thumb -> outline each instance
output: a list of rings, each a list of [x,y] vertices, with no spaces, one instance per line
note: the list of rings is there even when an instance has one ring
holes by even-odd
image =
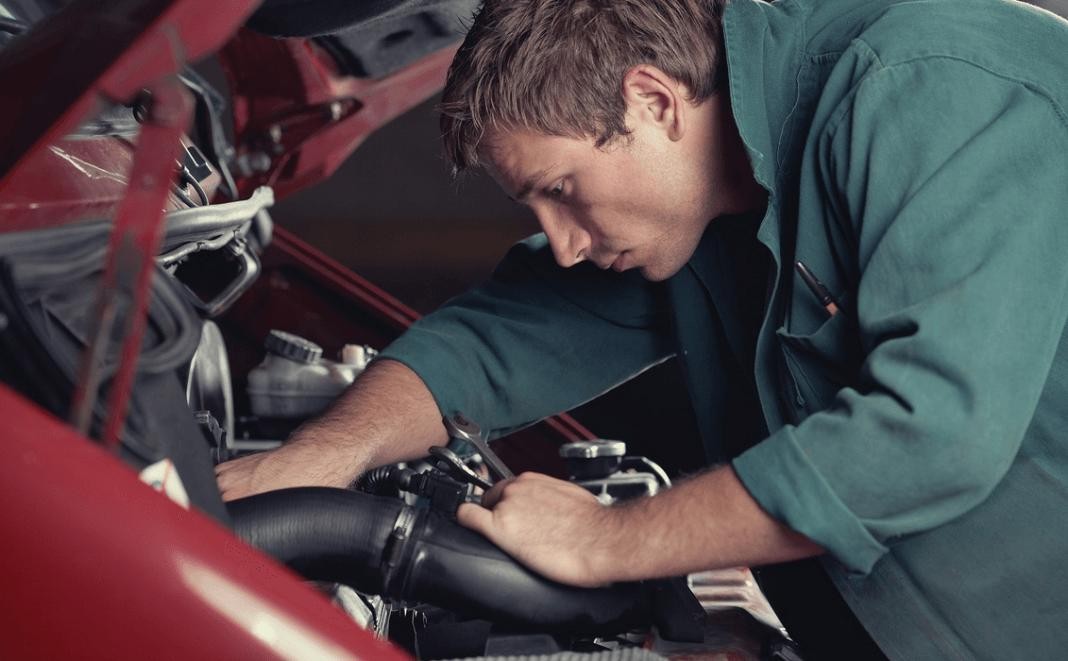
[[[493,525],[493,515],[492,511],[476,504],[470,503],[462,503],[455,514],[458,522],[465,527],[480,533],[484,536],[492,539],[491,532]]]

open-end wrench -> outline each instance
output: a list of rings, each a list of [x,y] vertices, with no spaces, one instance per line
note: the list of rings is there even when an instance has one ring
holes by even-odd
[[[481,455],[488,468],[498,481],[513,478],[514,474],[491,448],[482,434],[480,427],[461,413],[455,412],[451,415],[443,418],[443,422],[451,438],[457,439],[468,442],[474,446]]]
[[[472,484],[486,490],[490,489],[494,485],[477,474],[473,469],[466,465],[462,459],[447,447],[439,446],[433,446],[428,449],[428,453],[440,462],[438,467],[447,472],[451,477],[464,483]]]

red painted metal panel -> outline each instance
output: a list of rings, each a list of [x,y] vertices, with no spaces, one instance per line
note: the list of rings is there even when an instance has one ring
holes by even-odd
[[[406,656],[363,631],[314,590],[204,516],[184,510],[144,484],[117,459],[0,384],[0,409],[5,413],[4,461],[0,463],[0,527],[4,532],[0,561],[5,573],[0,621],[0,659],[228,658],[347,659],[401,660]]]
[[[101,96],[120,101],[129,100],[145,85],[175,71],[174,53],[179,51],[182,61],[194,60],[218,49],[259,3],[255,0],[114,0],[106,5],[90,0],[72,3],[5,49],[0,61],[0,80],[6,90],[19,90],[19,95],[7,96],[0,106],[0,196],[4,195],[5,178],[17,165],[71,132],[94,108]]]
[[[0,231],[19,231],[58,226],[80,220],[111,217],[123,197],[133,157],[134,141],[111,137],[64,139],[41,150],[25,161],[9,177],[0,196]]]
[[[262,185],[270,185],[280,199],[330,176],[372,132],[441,90],[455,50],[450,47],[429,55],[393,75],[378,81],[341,74],[334,60],[310,40],[273,39],[243,29],[219,54],[229,80],[233,108],[235,143],[238,159],[249,170],[238,184],[243,196]]]

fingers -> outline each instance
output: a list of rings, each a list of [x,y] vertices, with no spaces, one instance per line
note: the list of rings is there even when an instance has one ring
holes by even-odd
[[[457,511],[457,520],[462,525],[476,531],[493,540],[493,510],[502,500],[507,492],[514,492],[516,483],[536,481],[540,478],[553,479],[536,473],[523,473],[518,476],[500,481],[482,495],[480,505],[469,503],[462,504]]]
[[[239,499],[252,494],[238,485],[232,485],[224,486],[220,483],[220,494],[224,502],[227,502]]]
[[[547,485],[556,490],[564,489],[568,490],[575,487],[569,483],[544,474],[533,472],[525,472],[515,477],[500,481],[482,495],[481,502],[484,507],[491,509],[497,506],[507,493],[512,493],[516,494],[528,491],[528,487],[532,487],[536,484],[539,488],[544,489]]]
[[[249,464],[257,464],[262,458],[261,454],[254,454],[224,462],[215,466],[214,469],[216,476],[221,476],[230,473],[240,473],[247,468]]]
[[[256,493],[250,488],[253,475],[258,465],[264,458],[266,453],[262,453],[239,458],[215,466],[216,481],[222,498],[226,502],[247,496]]]
[[[225,494],[229,490],[233,488],[235,472],[229,462],[215,466],[215,474],[218,487],[221,493]]]
[[[492,540],[493,522],[493,513],[484,507],[471,503],[462,503],[457,511],[456,516],[458,522],[465,527],[475,531]]]
[[[492,509],[498,503],[503,496],[505,488],[519,478],[510,478],[496,483],[487,491],[481,497],[482,507]]]
[[[217,482],[221,497],[226,502],[240,498],[247,494],[245,489],[242,489],[240,481],[233,477],[234,473],[232,472],[228,474],[217,474]]]

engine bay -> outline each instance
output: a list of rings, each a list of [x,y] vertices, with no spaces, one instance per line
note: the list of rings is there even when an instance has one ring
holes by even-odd
[[[226,259],[236,259],[258,243],[252,224],[260,222],[259,237],[270,231],[265,207],[272,195],[262,188],[250,200],[172,212],[168,217],[165,249],[157,261],[146,341],[120,451],[126,462],[149,477],[161,461],[173,463],[182,500],[226,523],[238,537],[296,571],[333,599],[357,624],[425,659],[635,649],[649,644],[651,630],[661,643],[705,645],[705,610],[694,594],[695,584],[758,596],[750,576],[728,576],[725,586],[712,575],[585,589],[562,586],[528,571],[482,537],[456,524],[455,511],[461,502],[475,502],[494,478],[481,452],[467,440],[477,429],[455,427],[450,447],[432,447],[426,461],[376,468],[347,490],[300,488],[253,496],[223,506],[213,480],[213,464],[278,446],[295,427],[324,410],[376,355],[373,347],[351,344],[340,346],[338,360],[324,359],[322,346],[294,334],[273,329],[264,340],[262,361],[234,380],[224,334],[206,309],[222,317],[226,307],[205,305],[192,285],[183,281],[182,258],[207,250],[223,251]],[[61,413],[68,407],[92,315],[94,272],[106,239],[106,225],[87,225],[79,232],[19,233],[3,244],[3,381]],[[622,441],[581,440],[563,444],[558,451],[570,477],[608,505],[629,498],[649,496],[671,484],[667,474],[649,458],[628,456]],[[787,644],[776,625],[745,620],[762,647]],[[97,406],[90,434],[98,433],[106,418]],[[105,374],[113,370],[115,344],[101,363]],[[247,282],[246,270],[238,269],[233,282]],[[174,499],[174,491],[162,483],[153,485]],[[235,393],[234,381],[245,384],[245,393]]]
[[[670,487],[672,479],[652,458],[628,455],[624,442],[597,439],[568,417],[557,418],[489,447],[472,422],[453,418],[449,445],[429,449],[426,459],[374,469],[346,489],[300,488],[222,503],[212,469],[221,462],[279,446],[293,430],[325,409],[416,315],[402,304],[273,225],[269,212],[276,198],[329,174],[333,152],[314,160],[315,145],[344,138],[346,156],[371,129],[348,135],[394,77],[421,70],[427,81],[405,79],[415,100],[437,84],[447,60],[439,49],[454,42],[460,28],[444,26],[443,14],[474,3],[422,2],[347,17],[342,32],[311,24],[302,29],[318,41],[284,41],[247,31],[223,49],[232,88],[229,101],[192,67],[180,67],[176,84],[192,103],[193,124],[181,137],[175,180],[164,187],[166,203],[150,263],[122,243],[112,215],[123,214],[125,187],[137,175],[143,148],[166,108],[166,88],[141,87],[128,99],[108,98],[72,131],[57,134],[6,182],[2,200],[7,223],[0,247],[0,382],[115,455],[153,489],[219,523],[243,541],[289,568],[333,601],[358,626],[422,659],[599,653],[598,658],[697,658],[730,652],[733,658],[798,658],[747,569],[587,589],[562,586],[529,571],[483,537],[455,523],[455,510],[513,470],[540,470],[566,476],[608,505]],[[310,86],[292,107],[264,107],[271,94],[243,79],[242,67],[267,55],[299,72],[326,71],[332,97]],[[18,50],[18,36],[59,7],[2,1],[4,49]],[[285,3],[269,3],[251,24],[275,35]],[[147,293],[140,314],[138,287]]]

